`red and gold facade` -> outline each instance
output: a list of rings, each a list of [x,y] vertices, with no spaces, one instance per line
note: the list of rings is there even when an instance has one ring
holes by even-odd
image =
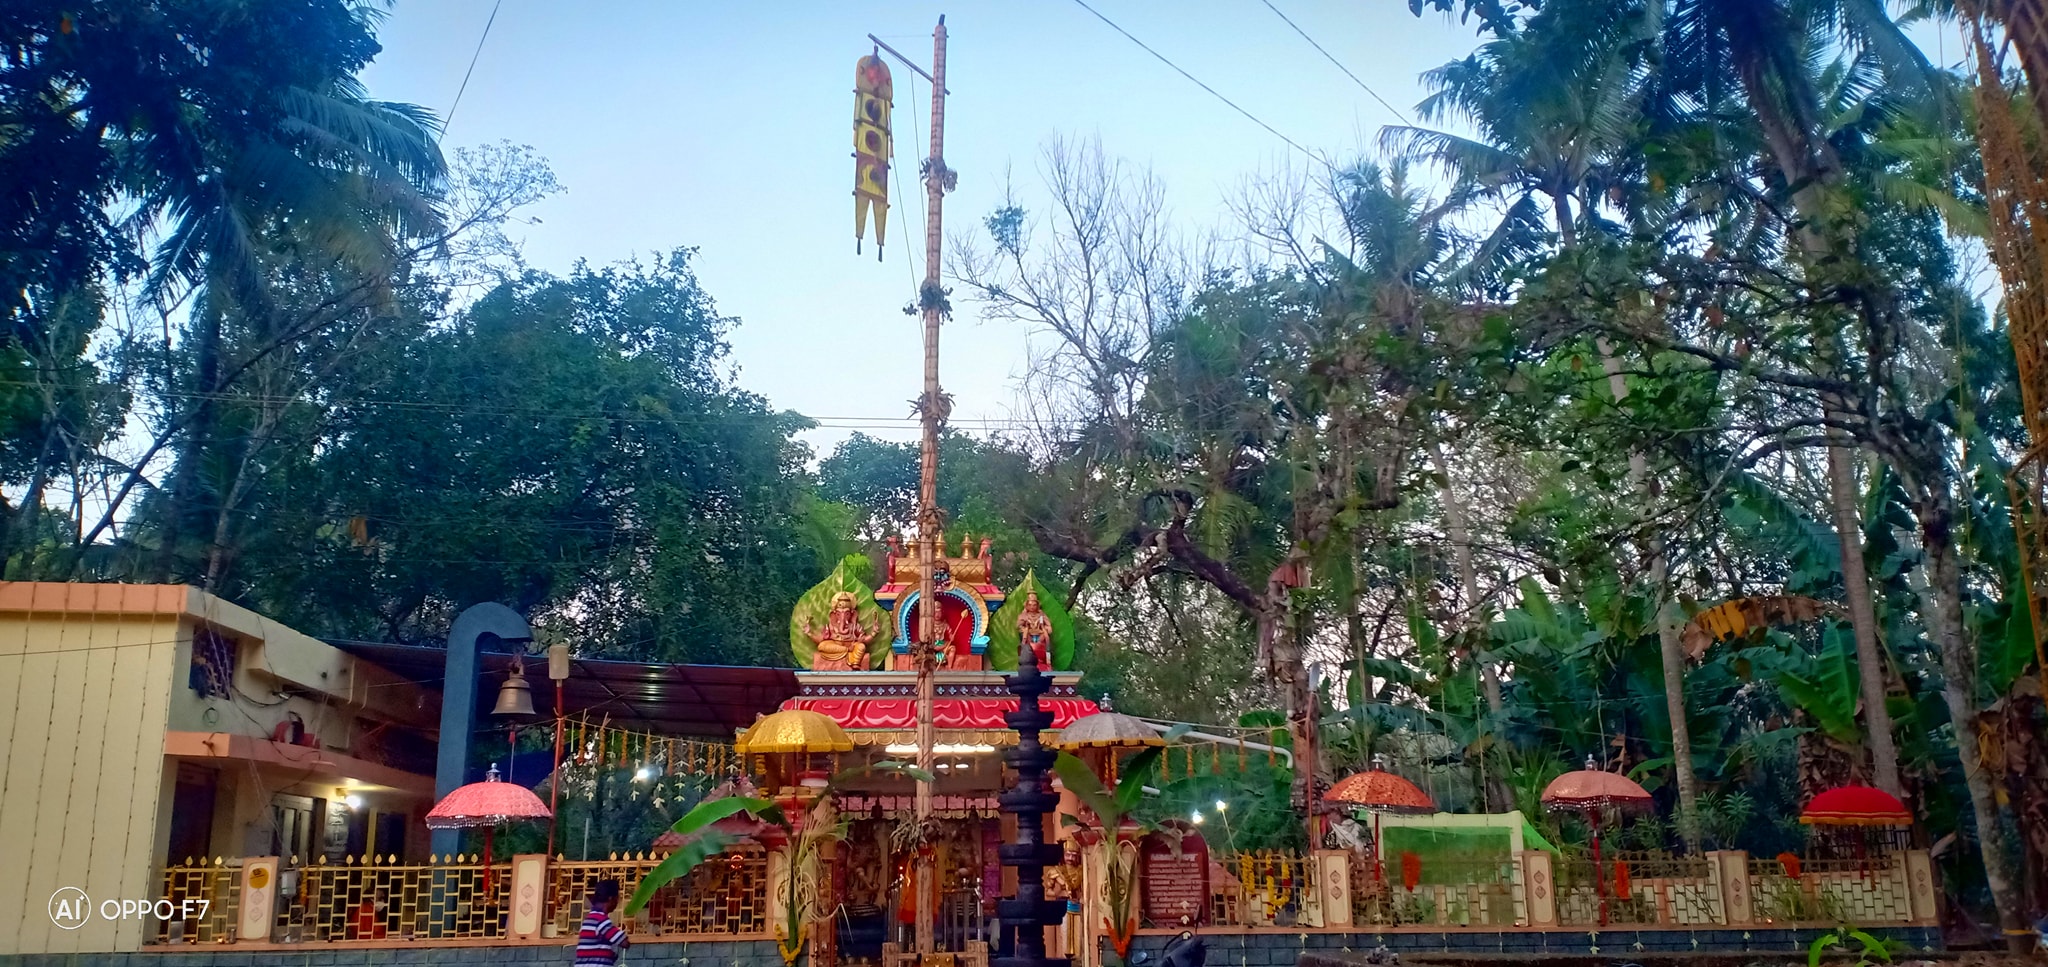
[[[934,821],[915,836],[915,785],[903,775],[883,772],[840,785],[835,801],[850,827],[833,864],[834,893],[851,909],[879,919],[889,942],[905,943],[920,911],[933,911],[940,949],[955,950],[982,936],[993,916],[994,903],[1009,887],[996,848],[1015,832],[996,806],[1005,781],[999,750],[1018,741],[1003,717],[1019,705],[1004,684],[1020,647],[1032,647],[1057,665],[1072,657],[1065,624],[1048,621],[1039,606],[1035,578],[1026,576],[1015,601],[996,582],[989,540],[963,539],[936,562],[931,584],[939,609],[939,652],[934,684]],[[806,670],[798,671],[799,693],[781,706],[823,714],[844,729],[854,746],[841,769],[882,760],[913,761],[917,743],[917,676],[909,646],[921,616],[921,569],[916,556],[893,539],[880,570],[881,586],[872,592],[843,573],[827,580],[792,617],[792,645]],[[1054,667],[1041,707],[1052,712],[1055,731],[1100,710],[1078,693],[1079,673]],[[934,894],[919,902],[910,886],[913,860],[923,849],[936,869]],[[842,961],[863,959],[857,951],[840,951]]]

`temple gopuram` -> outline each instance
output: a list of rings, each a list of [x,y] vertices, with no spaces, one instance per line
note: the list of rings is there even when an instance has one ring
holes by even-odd
[[[1005,780],[1000,750],[1018,740],[1003,718],[1019,701],[1005,688],[1005,677],[1017,670],[1020,648],[1031,648],[1053,685],[1040,701],[1056,731],[1100,710],[1076,692],[1081,673],[1072,670],[1072,625],[1059,604],[1027,573],[1012,594],[996,585],[990,539],[962,538],[958,553],[937,556],[931,582],[938,610],[934,705],[934,824],[917,835],[912,780],[882,772],[843,783],[834,803],[850,827],[833,866],[834,893],[846,905],[839,954],[841,961],[868,960],[883,942],[905,947],[921,910],[934,910],[939,950],[963,950],[986,938],[998,898],[1014,894],[1014,875],[999,862],[998,846],[1014,839],[1013,821],[997,809]],[[791,639],[800,691],[780,708],[820,713],[839,725],[854,744],[840,759],[841,771],[880,761],[914,762],[917,752],[916,670],[910,644],[922,615],[920,562],[891,537],[879,588],[870,590],[844,565],[800,600],[791,617]],[[919,904],[910,885],[913,853],[919,840],[934,853],[935,894]],[[1047,880],[1068,884],[1051,870]]]

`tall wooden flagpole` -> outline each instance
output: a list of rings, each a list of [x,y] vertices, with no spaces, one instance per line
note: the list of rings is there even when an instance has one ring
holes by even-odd
[[[942,549],[943,521],[936,490],[940,430],[951,406],[939,386],[939,335],[944,299],[941,283],[941,242],[943,197],[953,178],[943,159],[946,52],[946,30],[942,14],[934,32],[929,156],[921,166],[927,193],[925,252],[926,273],[918,298],[922,316],[924,357],[923,390],[918,402],[922,425],[918,549],[920,566],[916,660],[917,767],[924,773],[916,785],[915,814],[921,831],[928,829],[933,809],[935,672],[938,659],[936,645],[939,611],[935,598],[934,571]],[[935,951],[934,858],[930,844],[921,843],[915,857],[916,910],[915,945],[920,958]]]

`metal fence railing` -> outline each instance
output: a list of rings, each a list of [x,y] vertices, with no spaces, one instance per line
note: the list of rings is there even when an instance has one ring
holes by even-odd
[[[649,901],[643,914],[648,932],[655,936],[719,934],[724,935],[765,935],[771,931],[766,853],[757,848],[732,851],[703,863],[685,877],[660,888]],[[579,927],[592,886],[601,879],[618,879],[623,896],[632,896],[642,878],[662,860],[661,854],[642,853],[593,861],[555,861],[549,867],[549,919],[564,937]]]
[[[1748,865],[1756,916],[1773,923],[1826,925],[1844,923],[1875,924],[1912,921],[1913,915],[1907,879],[1897,865],[1896,853],[1866,858],[1811,858],[1800,860],[1752,858]]]
[[[1217,929],[1314,928],[1339,924],[1346,918],[1322,905],[1348,894],[1350,928],[1401,927],[1473,931],[1536,927],[1581,929],[1611,927],[1687,928],[1742,923],[1812,926],[1925,922],[1933,901],[1923,895],[1918,915],[1908,872],[1917,856],[1892,852],[1866,857],[1750,858],[1627,851],[1605,853],[1597,870],[1587,854],[1532,853],[1472,858],[1389,856],[1383,864],[1356,854],[1336,858],[1282,851],[1249,851],[1214,857],[1208,865],[1208,923]],[[506,937],[514,865],[461,855],[416,862],[389,857],[304,864],[287,857],[277,876],[270,940],[281,943],[480,941]],[[638,936],[765,938],[774,933],[768,853],[750,845],[714,858],[658,891],[629,928]],[[201,858],[163,869],[160,895],[178,915],[156,924],[151,944],[234,943],[240,914],[244,861]],[[615,878],[629,896],[663,857],[644,853],[589,861],[554,860],[545,867],[542,937],[572,937],[596,881]],[[989,905],[978,885],[945,893],[937,931],[942,949],[959,952],[978,950],[989,941]],[[1349,883],[1319,884],[1325,864]],[[1179,928],[1177,922],[1140,921],[1147,928]],[[1549,868],[1549,879],[1532,878],[1532,866]],[[1748,909],[1724,910],[1724,897]]]
[[[385,856],[301,865],[293,859],[279,872],[271,941],[310,944],[362,941],[472,941],[505,937],[513,867],[509,863],[485,864],[475,855],[456,855],[420,863]],[[653,935],[766,936],[770,931],[766,854],[754,849],[735,851],[713,859],[655,893],[634,929]],[[160,922],[151,944],[235,942],[243,872],[240,863],[217,858],[170,866],[162,872],[163,895],[178,911],[193,910],[192,918]],[[645,853],[586,862],[555,861],[547,869],[545,922],[556,936],[571,936],[583,917],[591,888],[599,879],[617,879],[628,896],[663,857]]]
[[[239,866],[229,866],[224,858],[187,858],[183,864],[169,867],[164,871],[162,893],[180,916],[159,922],[153,943],[225,943],[230,940],[239,917]],[[188,920],[184,913],[189,910],[192,915]]]
[[[1355,924],[1376,926],[1506,927],[1525,922],[1519,857],[1503,856],[1497,859],[1428,859],[1410,854],[1394,854],[1381,864],[1367,860],[1351,863],[1352,915]]]
[[[1702,926],[1722,923],[1719,891],[1710,874],[1707,858],[1654,851],[1617,851],[1603,855],[1597,874],[1589,856],[1571,856],[1559,860],[1556,870],[1559,924],[1579,926],[1617,925],[1632,926]]]
[[[1315,864],[1310,856],[1285,851],[1253,851],[1220,858],[1212,869],[1210,888],[1210,923],[1215,926],[1292,926],[1300,923],[1305,900],[1312,895]],[[1151,924],[1146,926],[1178,926],[1174,924]]]
[[[510,864],[486,864],[480,856],[458,854],[439,862],[405,863],[392,858],[315,864],[299,868],[295,896],[280,891],[278,928],[272,935],[288,942],[324,942],[387,939],[486,939],[504,936],[504,915],[510,897]]]

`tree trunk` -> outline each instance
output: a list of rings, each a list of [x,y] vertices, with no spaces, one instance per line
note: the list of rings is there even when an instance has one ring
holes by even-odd
[[[1290,799],[1303,814],[1309,847],[1319,846],[1319,812],[1314,780],[1319,764],[1315,694],[1309,683],[1302,644],[1302,635],[1292,591],[1306,585],[1307,554],[1298,548],[1269,580],[1264,611],[1259,620],[1262,638],[1266,639],[1269,672],[1279,687],[1291,741],[1294,770]]]
[[[1861,694],[1876,786],[1903,799],[1905,793],[1900,780],[1897,749],[1886,700],[1886,662],[1877,627],[1865,560],[1849,441],[1834,433],[1839,444],[1826,449],[1831,511],[1840,546],[1845,595],[1854,634]]]
[[[1687,848],[1695,853],[1702,849],[1698,809],[1699,785],[1692,761],[1690,730],[1684,691],[1685,660],[1681,639],[1682,621],[1677,620],[1675,601],[1671,601],[1667,551],[1662,536],[1652,536],[1648,541],[1649,581],[1659,594],[1656,618],[1661,667],[1664,684],[1666,710],[1670,720],[1674,771],[1679,801],[1678,830]],[[1640,457],[1631,457],[1632,471]]]
[[[1850,457],[1856,445],[1840,429],[1829,430],[1836,443],[1827,449],[1830,508],[1841,551],[1845,595],[1855,641],[1862,699],[1877,786],[1894,795],[1905,795],[1898,773],[1898,755],[1886,701],[1884,653],[1879,639],[1856,505],[1857,491]],[[1752,101],[1759,103],[1760,121],[1786,184],[1801,186],[1793,195],[1793,204],[1801,219],[1794,238],[1815,266],[1825,264],[1837,249],[1821,221],[1826,217],[1822,187],[1837,180],[1838,167],[1826,142],[1816,145],[1820,154],[1806,148],[1815,143],[1806,130],[1789,122],[1763,87],[1761,77],[1744,76]],[[1815,343],[1824,355],[1818,362],[1832,376],[1841,355],[1835,336],[1823,334]],[[1848,415],[1841,400],[1823,400],[1824,416],[1833,424]]]
[[[1929,583],[1924,608],[1939,651],[1943,673],[1943,696],[1947,705],[1977,831],[1980,859],[2007,940],[2018,950],[2019,933],[2025,927],[2014,879],[2008,866],[2003,834],[1992,780],[1979,755],[1979,718],[1976,701],[1976,652],[1962,623],[1962,579],[1952,540],[1951,514],[1944,495],[1935,494],[1916,502]]]
[[[1688,850],[1698,852],[1702,847],[1698,817],[1699,784],[1691,759],[1691,738],[1684,691],[1685,660],[1681,640],[1682,621],[1678,621],[1671,593],[1667,550],[1662,536],[1653,534],[1646,542],[1647,578],[1655,596],[1660,661],[1673,753],[1674,782],[1678,793],[1678,830]],[[1628,386],[1610,343],[1603,336],[1595,341],[1614,401],[1619,405],[1628,395]],[[1629,454],[1629,488],[1651,501],[1655,496],[1644,453],[1638,450]]]
[[[0,515],[0,568],[4,569],[18,551],[32,546],[37,538],[37,524],[42,508],[45,491],[52,473],[53,449],[62,434],[61,428],[53,425],[54,419],[46,415],[41,430],[45,435],[18,505]],[[43,576],[32,569],[17,575],[5,575],[4,570],[0,570],[0,575],[26,580],[38,579]],[[45,396],[45,413],[54,412],[55,404]]]
[[[1977,828],[1987,880],[2006,930],[2018,929],[2020,918],[2011,878],[2005,872],[1998,811],[1989,779],[1973,751],[1976,741],[1975,648],[1962,627],[1962,584],[1950,533],[1946,468],[1933,469],[1935,485],[1918,492],[1915,511],[1920,520],[1929,587],[1922,610],[1939,646],[1944,673],[1944,699],[1948,703]],[[1809,260],[1809,272],[1840,258],[1854,258],[1854,251],[1839,251],[1825,222],[1824,190],[1841,179],[1829,142],[1810,124],[1797,123],[1778,107],[1774,91],[1762,75],[1762,64],[1750,63],[1742,71],[1742,83],[1774,153],[1786,185],[1799,186],[1792,199],[1801,220],[1794,237]],[[1863,642],[1858,634],[1858,658],[1862,678],[1881,680],[1882,666],[1864,666]],[[1839,416],[1840,402],[1823,400],[1826,416]],[[1841,534],[1846,542],[1853,532],[1859,541],[1855,556],[1860,560],[1860,530]],[[1831,338],[1817,341],[1823,353],[1832,348]],[[1840,448],[1831,448],[1830,483],[1834,490],[1833,454]],[[1918,469],[1895,464],[1905,477]],[[1845,544],[1844,571],[1852,570]],[[1883,714],[1881,701],[1872,711]],[[1879,720],[1870,719],[1873,733]]]
[[[1679,801],[1678,829],[1687,849],[1697,852],[1701,847],[1698,813],[1699,786],[1691,758],[1691,741],[1684,694],[1685,661],[1680,639],[1681,623],[1674,621],[1674,609],[1670,602],[1668,560],[1663,539],[1652,535],[1646,544],[1648,579],[1658,602],[1656,613],[1661,668],[1672,742],[1674,779]],[[1609,342],[1603,337],[1595,340],[1613,399],[1619,404],[1629,395],[1626,381]],[[1568,193],[1554,190],[1552,197],[1562,247],[1569,248],[1575,243],[1575,226]],[[1639,450],[1629,455],[1631,489],[1648,497],[1652,496],[1646,458]]]
[[[1479,648],[1477,632],[1485,615],[1478,582],[1469,523],[1462,503],[1452,482],[1450,468],[1439,440],[1431,439],[1430,456],[1443,480],[1442,493],[1446,531],[1452,545],[1463,593],[1459,630],[1473,632],[1471,648],[1474,662],[1478,665],[1482,689],[1489,712],[1497,718],[1503,710],[1502,686],[1496,665],[1491,655]],[[1513,808],[1512,795],[1501,778],[1485,769],[1484,757],[1486,753],[1482,750],[1481,777],[1489,811],[1504,812]]]
[[[170,473],[165,484],[165,508],[162,518],[155,578],[159,583],[170,583],[180,577],[179,546],[200,515],[201,463],[212,443],[218,408],[215,402],[222,360],[223,318],[218,298],[209,292],[194,309],[194,368],[191,386],[196,397]]]
[[[1459,630],[1471,630],[1477,627],[1484,614],[1478,582],[1469,525],[1463,506],[1452,483],[1449,465],[1440,442],[1433,439],[1430,444],[1432,461],[1443,478],[1442,494],[1446,530],[1451,543],[1464,597]],[[1490,711],[1497,714],[1502,711],[1503,703],[1500,679],[1490,657],[1478,653],[1475,646],[1474,660],[1479,664],[1485,697]]]

